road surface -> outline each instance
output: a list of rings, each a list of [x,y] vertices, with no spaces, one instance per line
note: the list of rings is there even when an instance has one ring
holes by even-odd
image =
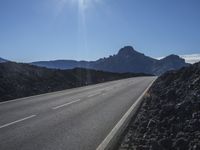
[[[156,77],[138,77],[104,83],[78,88],[72,89],[46,94],[24,98],[6,102],[0,103],[0,150],[95,150],[101,143],[126,112],[154,79]]]

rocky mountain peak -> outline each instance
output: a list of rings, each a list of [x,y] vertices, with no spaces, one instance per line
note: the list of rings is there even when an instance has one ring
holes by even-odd
[[[162,60],[169,61],[176,61],[177,63],[177,61],[181,62],[185,62],[185,60],[177,55],[172,54],[168,56],[162,59]]]
[[[165,58],[173,59],[177,59],[181,58],[177,55],[173,54],[170,55]]]
[[[164,58],[160,60],[157,60],[148,56],[145,56],[144,54],[137,51],[131,46],[126,46],[122,48],[121,48],[117,54],[107,57],[99,59],[96,61],[73,61],[65,60],[61,63],[57,61],[37,62],[33,62],[32,64],[39,66],[50,68],[63,69],[72,69],[77,67],[94,69],[96,70],[100,70],[112,72],[116,72],[120,73],[129,72],[140,73],[140,72],[152,74],[160,75],[169,70],[175,70],[188,65],[183,59],[176,55],[171,55]]]
[[[123,56],[129,56],[137,54],[141,54],[135,50],[132,46],[126,46],[122,48],[121,48],[118,53],[118,55]]]

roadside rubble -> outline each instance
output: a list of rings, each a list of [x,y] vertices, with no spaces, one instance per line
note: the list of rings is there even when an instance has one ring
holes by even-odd
[[[177,71],[170,71],[159,77],[150,89],[136,117],[132,121],[128,127],[122,140],[118,148],[120,150],[200,150],[200,63],[193,64],[189,67],[183,68]]]

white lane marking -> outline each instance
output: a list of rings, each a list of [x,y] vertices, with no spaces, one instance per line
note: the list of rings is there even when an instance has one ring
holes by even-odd
[[[117,132],[119,134],[120,129],[123,130],[121,129],[125,122],[127,122],[128,118],[129,120],[131,116],[131,114],[138,104],[139,104],[143,97],[146,93],[148,90],[152,85],[156,79],[154,79],[148,86],[145,90],[135,102],[128,110],[119,121],[110,132],[106,137],[99,145],[96,150],[103,150],[107,149],[110,143],[112,143],[112,139],[113,139],[117,136]]]
[[[88,95],[89,98],[97,95],[102,94],[99,92],[97,93],[93,93],[95,94]]]
[[[10,123],[5,124],[0,126],[0,129],[11,125],[15,124],[19,122],[21,122],[28,119],[35,117],[37,115],[33,115],[26,117],[12,122]]]
[[[75,103],[81,100],[82,99],[77,99],[77,100],[63,104],[52,108],[53,109],[58,109],[62,107],[67,106],[71,104]]]

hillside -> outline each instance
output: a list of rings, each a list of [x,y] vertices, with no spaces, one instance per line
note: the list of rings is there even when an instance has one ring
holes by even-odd
[[[119,149],[125,150],[130,148],[144,150],[148,149],[157,150],[199,150],[200,148],[200,107],[200,62],[188,67],[183,68],[177,71],[171,71],[166,73],[157,79],[151,88],[138,114],[134,120],[130,124],[127,132]]]
[[[39,94],[56,91],[77,87],[86,85],[99,83],[107,81],[115,80],[125,78],[137,76],[145,76],[145,74],[124,73],[124,74],[99,71],[87,69],[76,68],[71,70],[63,70],[49,69],[26,64],[15,63],[11,62],[1,63],[0,66],[0,101],[4,101],[17,98],[29,96]]]
[[[63,69],[72,69],[78,67],[87,68],[106,71],[113,72],[121,73],[128,72],[135,72],[137,73],[142,72],[151,74],[160,75],[170,70],[176,70],[181,68],[182,67],[190,65],[186,63],[185,64],[185,60],[176,55],[171,55],[159,60],[146,56],[145,55],[141,53],[136,51],[133,47],[129,46],[120,49],[118,53],[109,57],[105,58],[102,58],[95,61],[85,61],[65,60],[45,61],[33,62],[34,65],[39,66],[50,68]]]

